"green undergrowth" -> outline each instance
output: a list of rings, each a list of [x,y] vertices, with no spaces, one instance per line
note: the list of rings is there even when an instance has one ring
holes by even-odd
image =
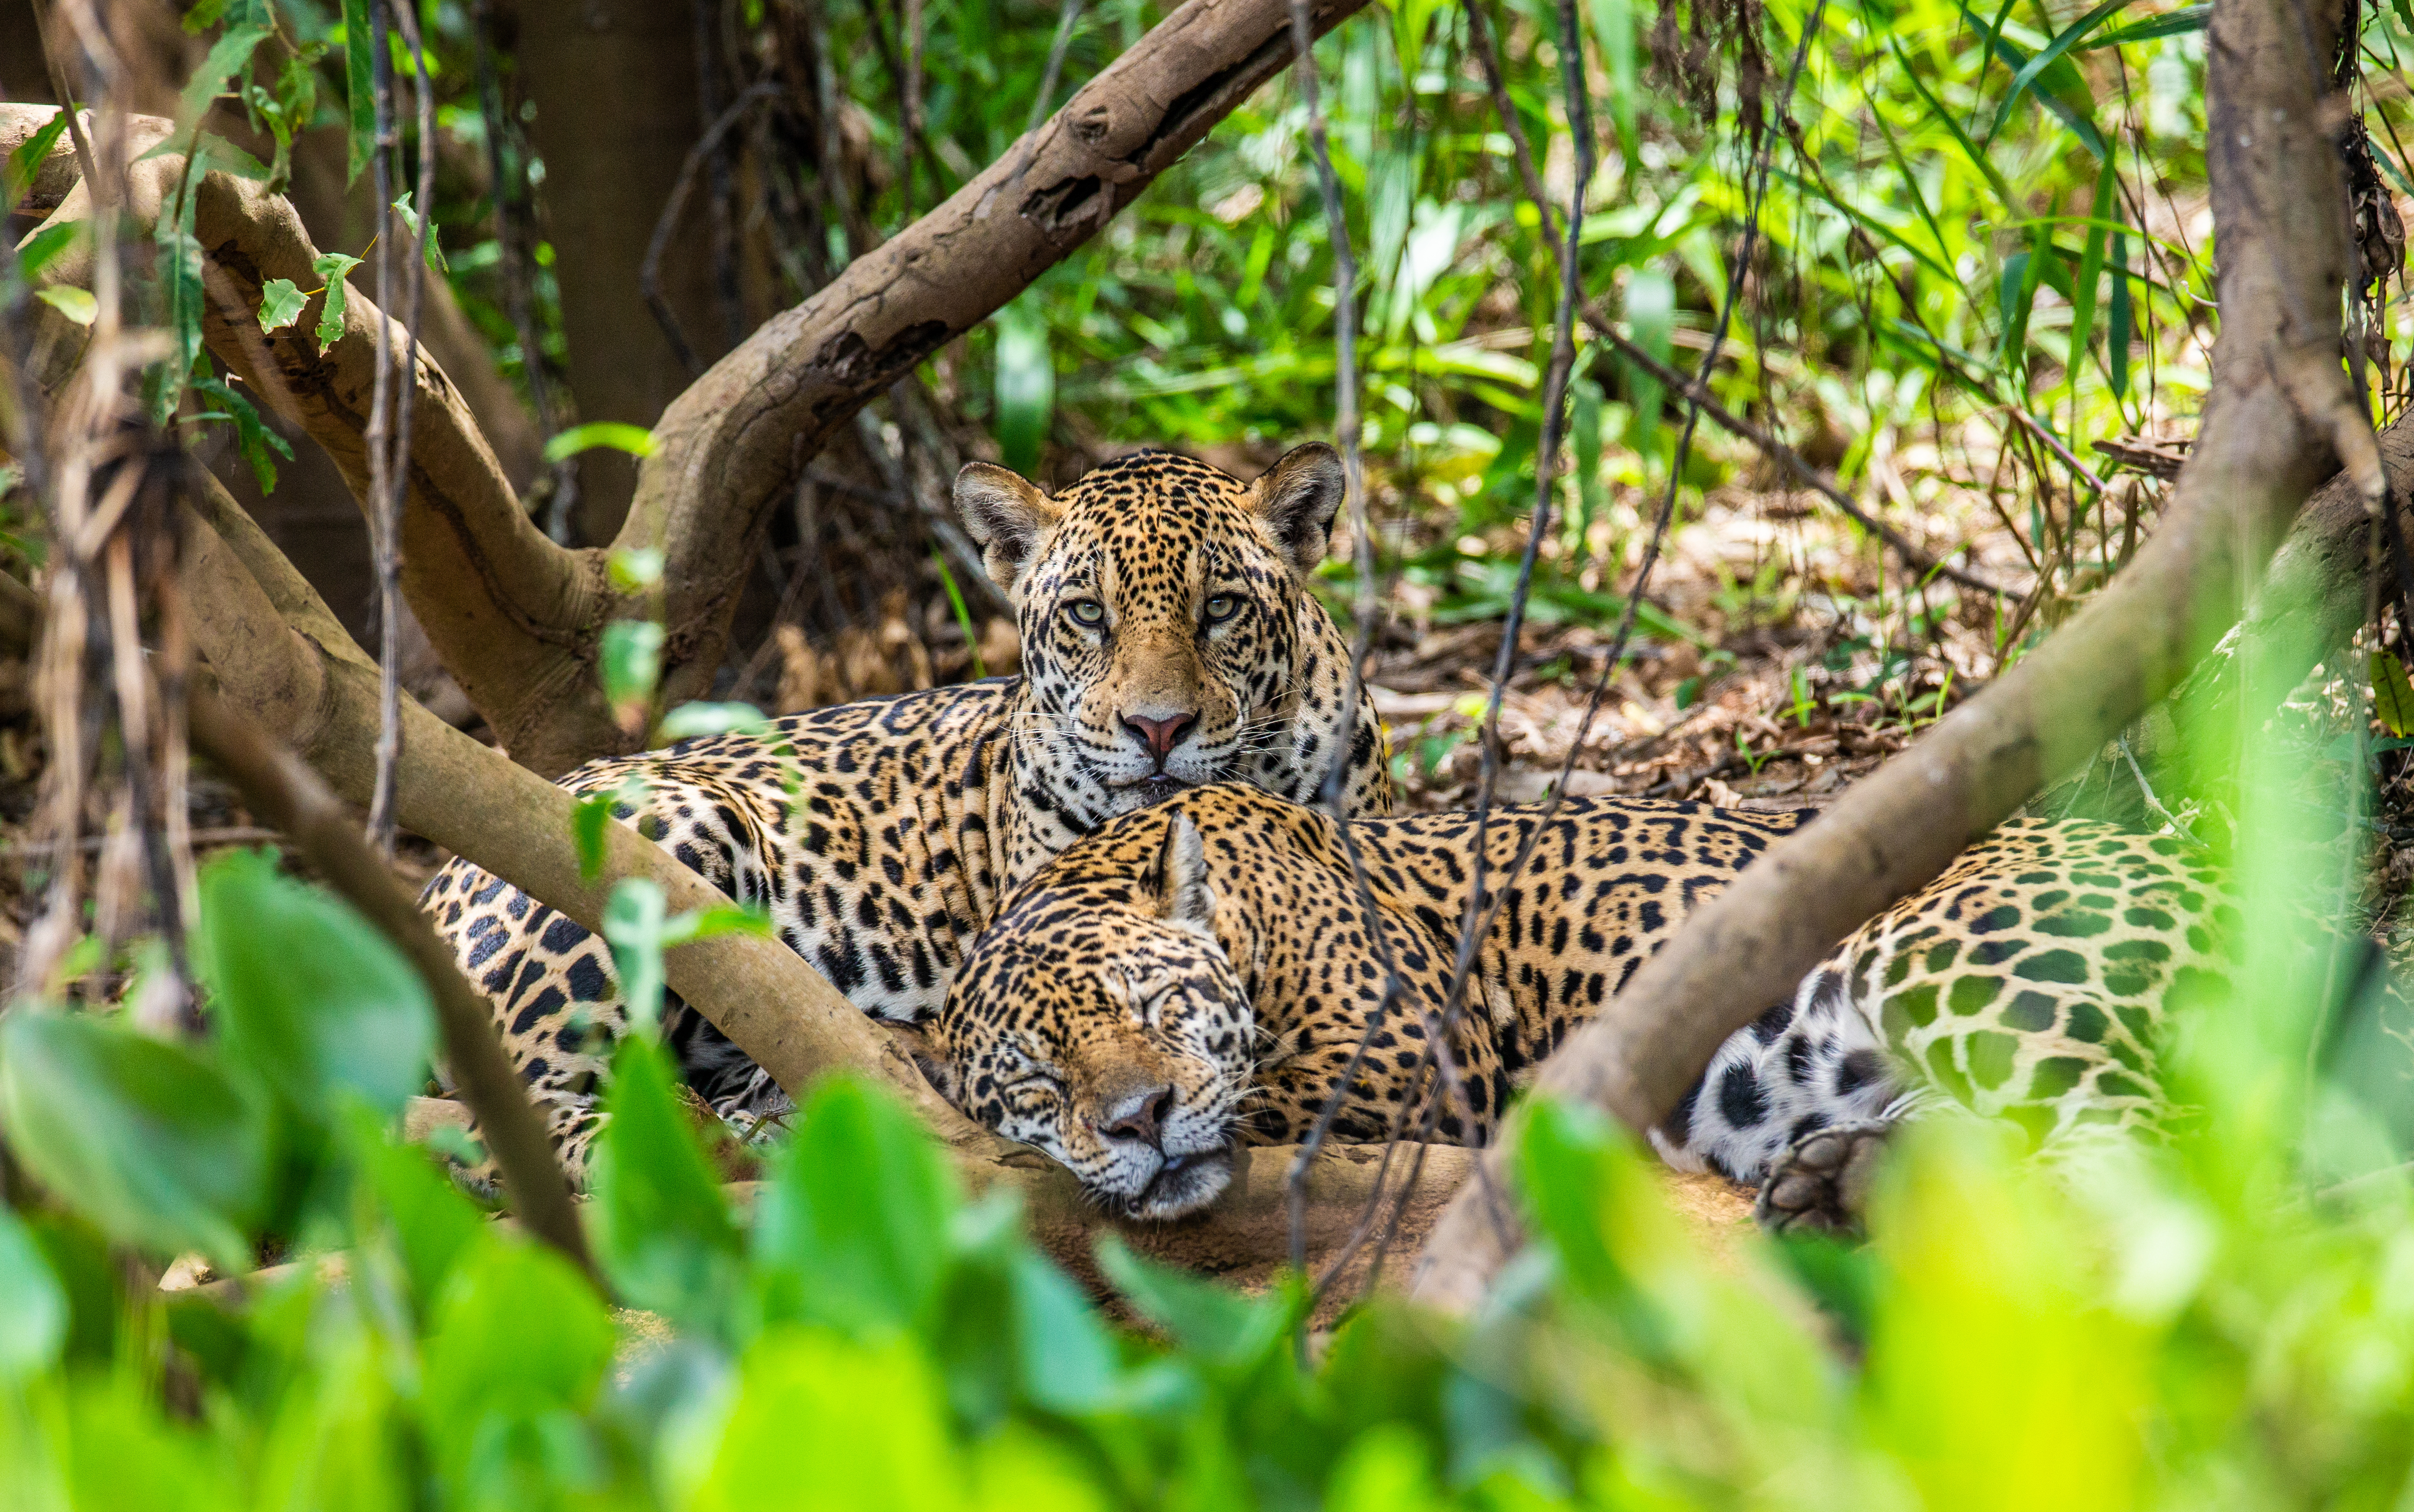
[[[2119,1151],[2058,1176],[2023,1162],[2004,1131],[1952,1117],[1923,1123],[1887,1166],[1865,1248],[1711,1235],[1670,1209],[1649,1153],[1587,1107],[1530,1106],[1517,1177],[1538,1239],[1473,1318],[1452,1322],[1386,1298],[1311,1332],[1304,1283],[1247,1297],[1100,1240],[1096,1261],[1119,1298],[1108,1313],[1031,1242],[1011,1197],[967,1198],[936,1145],[885,1094],[842,1079],[812,1093],[745,1207],[733,1207],[678,1101],[663,1050],[640,1033],[621,1045],[589,1212],[600,1282],[488,1216],[395,1127],[433,1044],[426,997],[398,957],[345,905],[245,853],[206,871],[199,950],[214,1033],[171,1043],[113,1018],[22,1005],[0,1022],[0,1125],[17,1164],[0,1216],[0,1505],[9,1508],[891,1507],[1856,1507],[2404,1506],[2414,1484],[2414,1186],[2405,1170],[2407,1048],[2360,1006],[2352,960],[2279,924],[2339,877],[2337,847],[2302,841],[2287,804],[2256,805],[2247,783],[2242,841],[2248,937],[2236,1000],[2175,1038],[2166,1071],[2190,1116],[2168,1148]],[[156,1291],[159,1267],[188,1252],[232,1270],[270,1254],[289,1263],[232,1295]]]

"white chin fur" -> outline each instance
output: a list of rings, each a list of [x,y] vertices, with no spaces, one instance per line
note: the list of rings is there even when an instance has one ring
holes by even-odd
[[[1222,1192],[1230,1180],[1232,1157],[1229,1149],[1194,1157],[1179,1171],[1159,1173],[1140,1193],[1121,1200],[1128,1217],[1152,1221],[1165,1221],[1179,1218],[1209,1206]]]

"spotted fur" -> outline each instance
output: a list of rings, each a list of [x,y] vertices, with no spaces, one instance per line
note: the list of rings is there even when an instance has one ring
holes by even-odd
[[[1227,1177],[1231,1144],[1300,1140],[1342,1084],[1331,1137],[1365,1142],[1426,1124],[1442,1142],[1483,1143],[1512,1095],[1692,912],[1809,814],[1749,814],[1686,803],[1601,799],[1500,809],[1484,828],[1485,867],[1496,879],[1528,842],[1534,852],[1479,941],[1463,1010],[1445,1016],[1454,951],[1474,879],[1477,820],[1462,813],[1351,823],[1367,889],[1361,905],[1341,825],[1323,814],[1246,789],[1219,785],[1110,823],[1060,854],[1014,895],[971,952],[927,1038],[933,1078],[985,1126],[1041,1148],[1077,1173],[1099,1201],[1134,1216],[1173,1217],[1211,1200]],[[1671,1163],[1757,1185],[1796,1144],[1823,1128],[1893,1119],[1933,1092],[2022,1124],[2044,1144],[2083,1129],[2147,1129],[2158,1119],[2153,1028],[2168,1008],[2221,984],[2216,936],[2232,924],[2218,878],[2180,842],[2088,823],[2012,822],[1973,849],[1935,883],[1857,933],[1796,994],[1731,1037],[1653,1140]],[[1433,1104],[1442,1056],[1464,1092]]]
[[[641,793],[613,809],[735,898],[767,908],[779,935],[867,1013],[907,1023],[934,1012],[965,949],[1007,889],[1102,821],[1200,783],[1232,778],[1298,800],[1317,798],[1340,758],[1340,799],[1352,813],[1382,814],[1391,805],[1382,733],[1368,704],[1345,722],[1348,646],[1305,582],[1323,551],[1342,491],[1338,459],[1322,445],[1298,448],[1253,484],[1170,452],[1144,452],[1106,465],[1053,498],[1005,469],[976,464],[958,481],[957,506],[1016,611],[1024,652],[1021,675],[826,708],[779,720],[768,734],[723,734],[580,768],[564,784],[579,793]],[[608,949],[582,927],[477,867],[457,860],[440,871],[422,898],[463,967],[489,999],[510,1052],[576,1174],[599,1124],[596,1090],[626,1021]],[[723,1116],[744,1120],[785,1110],[778,1087],[699,1015],[672,1000],[664,1028],[692,1084]]]

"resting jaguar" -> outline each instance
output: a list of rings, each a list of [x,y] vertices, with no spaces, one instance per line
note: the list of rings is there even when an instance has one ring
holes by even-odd
[[[1229,1177],[1231,1144],[1299,1141],[1343,1081],[1332,1137],[1363,1142],[1427,1125],[1444,1143],[1487,1139],[1514,1090],[1700,904],[1809,814],[1752,814],[1680,802],[1600,799],[1496,810],[1483,850],[1494,879],[1530,838],[1534,853],[1482,938],[1464,1010],[1444,1018],[1455,944],[1472,881],[1476,819],[1460,813],[1354,823],[1374,929],[1357,894],[1341,825],[1324,814],[1239,787],[1218,785],[1115,821],[1063,852],[1011,897],[972,950],[925,1039],[926,1071],[966,1112],[999,1134],[1037,1146],[1074,1171],[1101,1204],[1132,1217],[1172,1218],[1211,1201]],[[2154,1022],[2180,1001],[2227,987],[2222,941],[2236,921],[2219,877],[2181,842],[2092,823],[2013,821],[1970,850],[1937,882],[1857,932],[1797,992],[1732,1036],[1652,1141],[1671,1164],[1761,1187],[1762,1216],[1780,1226],[1849,1223],[1866,1155],[1889,1122],[1936,1092],[2024,1126],[2040,1146],[2065,1151],[2103,1132],[2153,1128],[2158,1117]],[[1447,1054],[1464,1100],[1435,1092],[1434,1060]],[[1406,1001],[1383,1002],[1393,967]]]
[[[905,1022],[934,1012],[964,950],[1006,892],[1080,835],[1168,793],[1229,777],[1297,799],[1314,799],[1338,759],[1348,811],[1380,815],[1391,804],[1382,733],[1369,704],[1344,721],[1349,648],[1305,581],[1324,553],[1342,493],[1341,465],[1329,446],[1297,448],[1252,484],[1186,457],[1153,451],[1106,464],[1054,498],[1004,468],[974,463],[957,480],[955,504],[1016,612],[1024,652],[1021,675],[826,708],[779,720],[772,734],[705,736],[651,754],[590,763],[565,780],[578,793],[613,793],[638,778],[644,797],[614,809],[738,899],[765,905],[780,935],[862,1009]],[[607,947],[585,929],[476,867],[456,859],[433,879],[421,901],[484,994],[571,1170],[581,1178],[599,1120],[595,1092],[625,1022]],[[767,1075],[691,1008],[666,1002],[664,1029],[691,1084],[723,1118],[760,1117],[787,1105]]]

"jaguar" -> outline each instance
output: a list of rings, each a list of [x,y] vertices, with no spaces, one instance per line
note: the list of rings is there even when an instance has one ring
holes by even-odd
[[[1351,814],[1382,815],[1392,803],[1383,733],[1368,700],[1348,705],[1349,650],[1307,581],[1325,554],[1344,489],[1341,463],[1330,446],[1295,448],[1252,482],[1171,452],[1147,451],[1101,465],[1053,497],[1006,467],[974,462],[956,480],[953,504],[1014,611],[1023,650],[1019,674],[827,707],[772,721],[767,730],[696,737],[652,753],[592,762],[564,778],[741,902],[763,907],[778,935],[869,1015],[907,1024],[934,1013],[966,949],[1004,896],[1066,845],[1116,816],[1222,778],[1303,801],[1330,795]],[[481,992],[574,1179],[582,1179],[601,1119],[598,1092],[628,1018],[605,941],[469,860],[454,859],[432,879],[420,900]],[[778,1085],[695,1011],[672,997],[661,1023],[692,1090],[740,1128],[787,1110]]]
[[[1332,1140],[1485,1143],[1514,1093],[1694,911],[1810,814],[1725,810],[1691,802],[1602,798],[1349,823],[1262,793],[1225,784],[1109,823],[1051,860],[1015,892],[971,950],[916,1049],[928,1075],[964,1112],[999,1134],[1036,1146],[1073,1171],[1100,1206],[1124,1216],[1170,1220],[1207,1205],[1229,1180],[1235,1145],[1298,1143],[1326,1118]],[[1668,1164],[1757,1188],[1760,1217],[1773,1227],[1849,1228],[1887,1129],[1941,1100],[2019,1125],[2048,1155],[2161,1127],[2156,1025],[2177,1006],[2222,994],[2237,915],[2219,871],[2184,841],[2094,822],[2013,820],[1965,852],[1944,875],[1849,938],[1785,1002],[1761,1004],[1649,1138]],[[1469,920],[1474,947],[1462,974],[1457,947]]]

